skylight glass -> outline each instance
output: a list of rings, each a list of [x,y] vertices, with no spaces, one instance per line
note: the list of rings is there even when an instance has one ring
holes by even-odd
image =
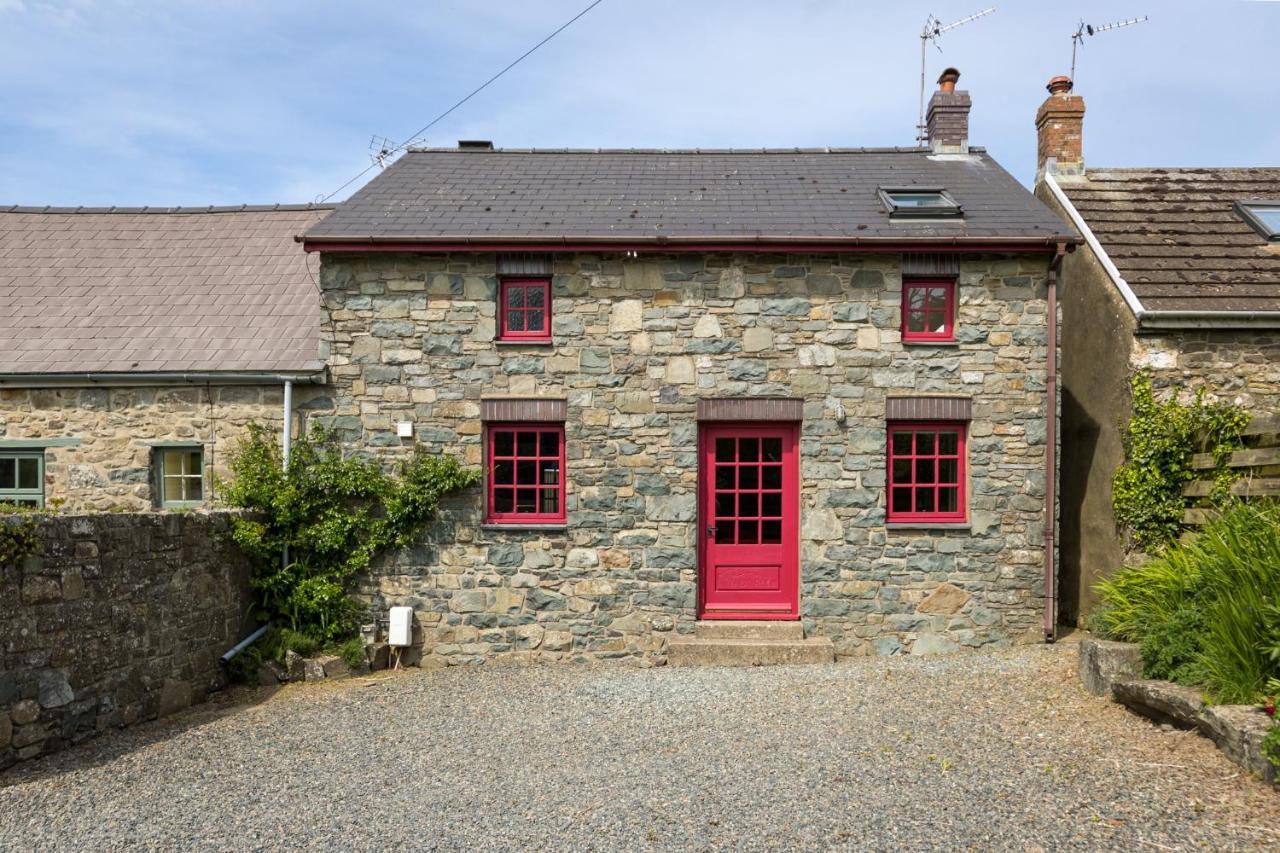
[[[1238,202],[1235,207],[1238,214],[1252,227],[1265,238],[1271,241],[1280,240],[1280,201],[1249,201],[1247,202]]]
[[[960,206],[944,189],[924,188],[880,188],[879,195],[891,217],[926,218],[937,218],[958,217],[963,213]]]

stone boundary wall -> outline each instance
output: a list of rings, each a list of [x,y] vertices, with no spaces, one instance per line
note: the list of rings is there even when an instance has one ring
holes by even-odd
[[[140,513],[44,517],[40,522],[43,553],[0,567],[0,768],[88,739],[107,729],[127,726],[180,710],[226,684],[220,656],[245,635],[250,598],[248,560],[223,536],[228,530],[228,513]]]

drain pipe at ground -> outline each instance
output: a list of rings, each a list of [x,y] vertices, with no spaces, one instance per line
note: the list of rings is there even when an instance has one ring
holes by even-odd
[[[1056,614],[1057,596],[1055,570],[1056,514],[1057,422],[1058,407],[1057,376],[1057,333],[1058,319],[1057,296],[1058,271],[1067,250],[1065,244],[1059,243],[1049,268],[1047,279],[1047,348],[1046,389],[1046,444],[1044,548],[1044,602],[1043,627],[1046,643],[1053,643],[1056,638]]]
[[[282,440],[282,469],[287,473],[289,467],[291,451],[291,426],[293,403],[293,384],[291,380],[285,380],[283,388],[283,417]],[[282,548],[282,569],[287,568],[290,560],[287,541]]]

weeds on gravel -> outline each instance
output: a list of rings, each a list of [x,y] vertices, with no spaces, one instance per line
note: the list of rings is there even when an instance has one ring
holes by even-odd
[[[1094,623],[1105,637],[1140,643],[1146,675],[1205,688],[1218,702],[1249,703],[1259,699],[1269,679],[1280,677],[1280,653],[1272,654],[1280,642],[1280,503],[1234,504],[1189,539],[1169,546],[1158,557],[1141,566],[1124,568],[1098,586],[1104,604]]]

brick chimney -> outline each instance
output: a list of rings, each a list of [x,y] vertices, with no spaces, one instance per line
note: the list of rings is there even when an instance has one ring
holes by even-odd
[[[968,143],[971,100],[968,91],[956,91],[955,86],[960,77],[960,72],[954,68],[947,68],[938,79],[939,88],[933,95],[927,107],[926,120],[926,137],[930,149],[936,153],[967,153],[969,149]]]
[[[1047,86],[1049,95],[1039,109],[1036,118],[1038,149],[1037,182],[1042,179],[1046,172],[1057,175],[1079,175],[1084,173],[1082,142],[1083,121],[1085,110],[1084,99],[1080,96],[1072,94],[1073,82],[1068,76],[1058,76],[1051,79]]]

